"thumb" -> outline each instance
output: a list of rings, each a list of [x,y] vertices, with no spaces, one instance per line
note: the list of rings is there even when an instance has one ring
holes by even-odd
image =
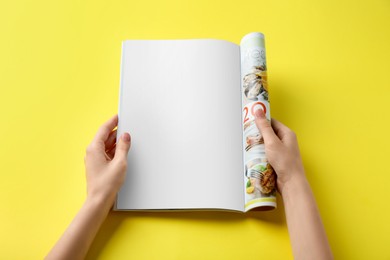
[[[127,159],[127,155],[131,145],[131,138],[129,133],[125,132],[120,136],[119,140],[116,145],[116,149],[114,159],[117,160],[125,160]]]
[[[266,145],[272,143],[279,141],[279,140],[274,131],[270,123],[267,119],[262,109],[259,109],[255,111],[255,122],[257,127],[261,133],[264,139],[264,142]]]

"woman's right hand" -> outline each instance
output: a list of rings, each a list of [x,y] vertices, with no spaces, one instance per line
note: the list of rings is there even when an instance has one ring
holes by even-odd
[[[274,169],[277,175],[277,186],[283,198],[287,223],[293,251],[294,259],[333,259],[332,252],[328,242],[318,209],[309,184],[306,179],[303,165],[299,150],[297,139],[295,133],[278,121],[273,118],[271,124],[266,118],[262,109],[255,111],[255,122],[264,139],[265,145],[265,151],[269,162]]]
[[[274,169],[277,175],[277,184],[279,192],[282,193],[285,186],[292,181],[305,179],[305,175],[301,157],[296,136],[294,132],[280,122],[272,118],[272,124],[268,121],[262,109],[255,110],[255,122],[264,139],[266,156],[269,162]]]

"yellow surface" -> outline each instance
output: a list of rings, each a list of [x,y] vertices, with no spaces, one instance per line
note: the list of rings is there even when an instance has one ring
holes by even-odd
[[[308,178],[314,191],[336,259],[389,259],[390,210],[388,201],[390,194],[389,147],[390,77],[390,2],[386,0],[360,1],[200,1],[82,1],[78,0],[22,1],[2,1],[0,8],[0,109],[1,113],[0,170],[0,259],[38,259],[44,256],[66,228],[86,197],[83,158],[85,149],[101,123],[117,112],[121,41],[127,39],[217,38],[239,43],[242,36],[251,31],[262,31],[266,36],[272,115],[294,129],[298,135]],[[101,230],[89,254],[90,259],[269,259],[292,259],[282,203],[279,198],[279,208],[273,212],[241,214],[219,212],[173,213],[112,213]]]

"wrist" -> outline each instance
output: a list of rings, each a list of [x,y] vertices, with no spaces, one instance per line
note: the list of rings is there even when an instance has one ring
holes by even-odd
[[[293,177],[290,178],[286,181],[278,185],[280,188],[280,192],[283,198],[288,197],[294,194],[297,194],[297,192],[302,190],[309,186],[309,184],[306,178],[304,173],[300,172],[298,173],[292,173]]]
[[[107,210],[107,212],[110,210],[113,205],[114,202],[116,197],[115,195],[104,195],[98,194],[92,195],[88,194],[86,200],[85,199],[85,204],[89,205],[89,206],[98,208],[102,210]]]

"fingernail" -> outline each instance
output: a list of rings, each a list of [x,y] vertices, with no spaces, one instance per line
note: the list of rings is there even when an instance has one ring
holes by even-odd
[[[264,118],[265,116],[265,115],[263,110],[259,108],[259,110],[258,108],[255,112],[255,117],[258,118]]]
[[[122,134],[122,140],[126,142],[130,142],[130,137],[129,133],[126,132]]]

